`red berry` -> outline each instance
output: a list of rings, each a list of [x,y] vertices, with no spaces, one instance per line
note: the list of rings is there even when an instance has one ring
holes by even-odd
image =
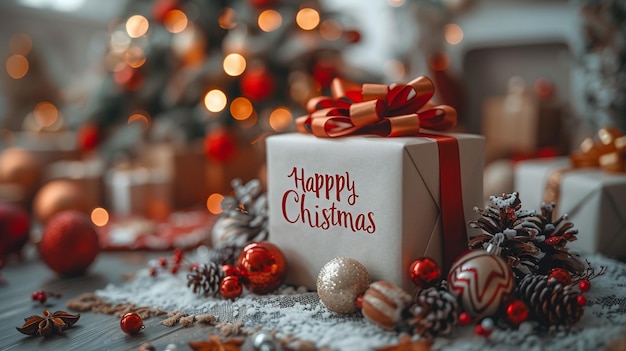
[[[189,266],[189,271],[192,272],[198,269],[200,264],[197,262],[193,263]]]
[[[170,273],[173,274],[177,274],[179,270],[179,265],[175,265],[170,268]]]
[[[459,316],[459,323],[463,325],[467,325],[471,322],[472,318],[470,314],[466,312],[462,312]]]
[[[130,312],[124,315],[120,321],[120,326],[123,332],[127,334],[132,335],[136,334],[143,330],[145,327],[143,324],[142,318],[136,313]]]
[[[182,249],[178,248],[177,248],[175,249],[174,250],[174,257],[178,257],[182,258],[184,255],[184,251]]]
[[[579,287],[582,292],[586,292],[590,290],[591,286],[591,284],[589,280],[585,279],[581,281],[580,280]]]
[[[358,295],[355,301],[355,305],[358,309],[362,309],[363,305],[363,302],[364,296],[365,295],[362,294]]]
[[[486,337],[487,336],[491,333],[485,329],[481,324],[479,324],[475,326],[475,334],[477,335]]]
[[[550,279],[554,279],[559,283],[564,285],[568,285],[572,283],[572,278],[569,272],[566,270],[562,268],[553,268],[550,273],[548,277]]]
[[[155,267],[151,267],[149,271],[149,275],[152,277],[156,277],[158,272],[157,273],[157,269]]]
[[[577,298],[577,302],[579,306],[585,306],[587,304],[587,300],[585,296],[581,295],[580,294]]]
[[[177,265],[181,263],[183,258],[182,256],[176,256],[176,254],[173,258],[173,262]]]
[[[162,267],[166,267],[167,266],[167,262],[166,258],[162,257],[160,257],[158,261],[160,266]]]

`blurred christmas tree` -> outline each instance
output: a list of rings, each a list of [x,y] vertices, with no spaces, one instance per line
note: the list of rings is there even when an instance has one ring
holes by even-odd
[[[204,139],[204,149],[210,159],[223,163],[234,157],[238,145],[251,142],[270,133],[291,130],[293,118],[304,112],[304,105],[309,98],[323,93],[334,76],[363,80],[343,62],[341,52],[349,44],[359,42],[360,33],[341,23],[351,19],[325,11],[319,1],[255,0],[158,0],[130,2],[125,17],[111,24],[107,54],[103,61],[109,72],[92,104],[78,133],[80,147],[85,150],[99,147],[110,155],[131,152],[138,139],[187,143]]]

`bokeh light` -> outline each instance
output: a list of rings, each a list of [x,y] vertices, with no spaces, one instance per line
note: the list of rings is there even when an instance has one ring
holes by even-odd
[[[164,28],[171,33],[179,33],[183,31],[187,27],[188,23],[188,19],[184,12],[179,10],[175,9],[169,11],[165,14],[164,21]]]
[[[231,53],[226,56],[223,61],[223,68],[225,72],[229,75],[234,77],[241,75],[245,71],[246,67],[246,60],[241,54],[235,53]]]
[[[458,44],[462,41],[464,34],[460,26],[456,24],[448,24],[444,26],[444,33],[445,39],[449,44],[454,45]]]
[[[258,17],[258,24],[259,28],[265,32],[269,32],[273,31],[277,29],[281,26],[282,22],[282,17],[279,12],[269,9],[260,13]]]
[[[213,193],[207,198],[206,205],[209,212],[213,214],[218,214],[222,213],[221,204],[222,200],[225,199],[223,195],[217,193]]]
[[[388,4],[393,7],[400,7],[405,4],[405,0],[387,0]]]
[[[14,35],[10,38],[9,45],[10,53],[18,55],[26,55],[31,52],[32,46],[32,40],[30,36],[24,33],[19,33]]]
[[[137,47],[133,47],[124,52],[124,57],[125,61],[128,65],[129,66],[133,68],[139,68],[145,63],[146,59],[144,52],[141,48]]]
[[[54,125],[57,120],[59,116],[59,113],[57,109],[52,103],[44,101],[37,104],[34,108],[33,112],[34,118],[38,125],[44,128]]]
[[[406,69],[404,65],[401,61],[392,59],[387,61],[383,65],[383,70],[385,74],[390,80],[395,81],[401,80],[406,74]]]
[[[293,117],[291,112],[288,108],[284,107],[279,107],[271,112],[269,118],[269,122],[270,126],[273,130],[278,132],[283,131],[289,127],[293,121]]]
[[[133,124],[131,123],[140,124],[146,128],[150,126],[151,122],[149,115],[146,114],[148,113],[142,112],[136,112],[134,113],[128,117],[127,124]]]
[[[25,56],[21,55],[12,55],[7,58],[5,65],[6,69],[9,76],[14,79],[19,79],[24,77],[28,73],[29,69],[29,64],[28,60]]]
[[[218,18],[218,23],[220,27],[220,28],[229,30],[235,28],[237,24],[235,19],[236,13],[234,9],[227,7],[226,6],[221,12]]]
[[[238,97],[231,102],[230,108],[230,112],[234,119],[241,121],[249,118],[252,114],[254,110],[251,101],[244,97]]]
[[[227,102],[227,98],[223,91],[218,89],[214,89],[207,92],[204,98],[204,104],[208,111],[213,112],[219,112],[223,110],[226,106]]]
[[[138,38],[146,34],[149,28],[149,23],[147,19],[143,16],[139,15],[132,15],[126,22],[126,31],[129,37],[134,38]]]
[[[253,127],[257,124],[258,120],[258,118],[257,113],[253,110],[251,115],[247,118],[242,120],[237,120],[237,125],[242,128],[249,128]]]
[[[97,226],[102,227],[108,224],[109,220],[109,214],[106,209],[99,207],[92,209],[91,216],[91,220],[93,224]]]
[[[318,12],[314,9],[310,8],[303,8],[298,11],[296,18],[296,22],[301,29],[307,30],[311,30],[315,28],[319,25],[320,21],[320,16]]]
[[[343,33],[343,29],[339,22],[333,19],[329,19],[322,22],[320,26],[320,35],[326,40],[330,41],[334,41],[340,38]]]
[[[444,52],[440,52],[438,53],[433,53],[429,55],[429,65],[433,70],[438,71],[443,71],[447,69],[450,63],[449,56]]]

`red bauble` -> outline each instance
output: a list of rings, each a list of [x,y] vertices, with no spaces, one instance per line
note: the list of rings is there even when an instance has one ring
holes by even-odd
[[[120,327],[124,333],[131,335],[137,334],[145,328],[142,319],[138,314],[133,312],[129,312],[124,315],[123,316],[120,321]]]
[[[28,240],[30,227],[29,217],[26,211],[16,205],[0,202],[0,259],[4,259],[7,255],[14,254],[21,255],[21,250]]]
[[[430,258],[425,257],[416,260],[412,263],[409,269],[410,276],[411,278],[418,288],[427,288],[436,285],[439,281],[441,277],[441,270],[436,262]]]
[[[266,8],[271,6],[275,4],[275,0],[248,0],[249,4],[254,7],[259,8]]]
[[[222,269],[224,273],[224,276],[240,276],[240,272],[238,267],[237,266],[228,264],[229,265],[224,265],[223,264]]]
[[[245,285],[252,292],[258,294],[264,294],[269,293],[277,289],[283,281],[286,270],[286,261],[283,253],[278,247],[271,243],[265,241],[250,244],[245,247],[239,257],[237,263],[239,268]]]
[[[78,147],[81,151],[86,152],[90,151],[96,148],[100,141],[100,132],[97,126],[93,124],[86,124],[79,128],[77,135],[77,141]]]
[[[227,276],[223,278],[220,287],[220,293],[223,298],[228,299],[234,299],[240,296],[243,290],[243,288],[239,276]]]
[[[204,141],[204,149],[206,157],[211,161],[226,162],[232,160],[236,153],[236,142],[232,135],[225,130],[219,129],[208,133]]]
[[[568,285],[572,283],[572,278],[570,273],[564,269],[562,268],[553,268],[548,276],[549,279],[554,279],[559,283],[564,285]]]
[[[529,312],[527,305],[523,301],[519,300],[515,300],[508,305],[506,309],[506,313],[508,320],[517,325],[518,325],[527,320]]]
[[[246,71],[240,80],[240,87],[242,94],[252,100],[257,101],[269,98],[275,92],[275,82],[274,78],[268,70],[264,67],[255,67]]]
[[[41,258],[47,266],[60,275],[69,276],[79,275],[85,272],[95,259],[99,251],[99,245],[97,232],[89,219],[85,214],[74,211],[65,211],[57,214],[49,220],[45,228],[40,242],[38,246]]]

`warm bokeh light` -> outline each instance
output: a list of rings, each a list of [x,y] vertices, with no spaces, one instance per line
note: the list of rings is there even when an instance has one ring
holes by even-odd
[[[44,128],[54,125],[57,120],[59,116],[59,113],[57,109],[52,103],[43,101],[37,104],[33,111],[34,119],[38,125]]]
[[[236,25],[235,17],[236,13],[232,8],[227,7],[223,9],[222,10],[218,18],[218,23],[220,27],[220,28],[230,30],[228,29],[232,29],[237,26]]]
[[[266,32],[270,32],[277,29],[281,26],[282,22],[282,17],[279,12],[269,9],[260,13],[258,17],[258,25],[260,29]]]
[[[132,47],[124,53],[124,57],[125,61],[128,65],[129,66],[133,68],[139,68],[145,63],[146,59],[144,52],[141,48],[137,47]]]
[[[449,44],[454,45],[459,44],[462,40],[464,35],[462,30],[461,27],[456,24],[447,24],[444,28],[444,33],[445,39]]]
[[[207,199],[206,205],[209,212],[213,214],[218,214],[222,213],[221,204],[222,200],[225,199],[223,195],[216,193],[212,193]]]
[[[450,61],[448,55],[445,53],[434,53],[429,55],[429,64],[431,68],[432,69],[436,71],[443,71],[449,67]]]
[[[165,14],[164,21],[164,28],[171,33],[178,33],[182,31],[187,27],[188,23],[188,19],[184,12],[179,10],[175,9],[169,11]]]
[[[383,70],[386,76],[390,78],[390,80],[394,81],[401,80],[406,74],[406,69],[403,63],[397,60],[387,60],[383,65]]]
[[[405,4],[405,0],[387,0],[390,6],[395,7],[400,7]]]
[[[99,207],[92,209],[91,216],[91,220],[93,224],[97,226],[102,227],[108,224],[109,220],[109,214],[106,209]]]
[[[9,44],[10,53],[18,55],[27,55],[31,51],[32,47],[32,40],[30,36],[24,33],[18,33],[11,37]]]
[[[6,61],[5,67],[8,74],[11,78],[15,79],[19,79],[24,77],[28,72],[29,68],[29,64],[28,60],[25,56],[21,55],[11,55]]]
[[[296,22],[301,29],[307,30],[311,30],[317,27],[320,22],[320,16],[318,12],[314,9],[310,8],[303,8],[299,10],[296,16]]]
[[[225,72],[229,75],[234,77],[241,75],[245,71],[246,67],[246,61],[244,57],[240,54],[236,53],[231,53],[226,56],[223,61],[223,68]]]
[[[339,22],[333,19],[329,19],[322,22],[320,26],[320,35],[325,39],[329,41],[333,41],[339,39],[343,33],[343,29]]]
[[[272,111],[269,117],[269,122],[270,126],[273,130],[278,132],[287,129],[291,124],[293,119],[292,114],[290,110],[284,107],[280,107]]]
[[[131,42],[131,39],[125,31],[120,29],[121,30],[116,30],[111,34],[110,39],[110,46],[112,51],[119,53],[124,52],[129,46]]]
[[[149,127],[150,123],[151,123],[150,118],[148,115],[143,112],[137,112],[132,114],[132,115],[128,117],[127,124],[136,123],[143,124],[144,127]]]
[[[132,38],[138,38],[146,34],[149,28],[149,23],[147,19],[143,16],[139,15],[132,15],[126,22],[126,31],[128,35]]]
[[[257,113],[253,110],[251,115],[247,118],[243,120],[237,120],[237,125],[242,128],[249,128],[253,127],[257,124],[258,120]]]
[[[234,119],[239,120],[244,120],[250,117],[254,111],[252,103],[247,98],[243,97],[238,97],[231,102],[230,108],[230,112]]]
[[[227,98],[225,94],[221,90],[216,89],[208,91],[204,98],[204,104],[208,111],[213,112],[219,112],[223,110],[226,106],[227,102]]]

